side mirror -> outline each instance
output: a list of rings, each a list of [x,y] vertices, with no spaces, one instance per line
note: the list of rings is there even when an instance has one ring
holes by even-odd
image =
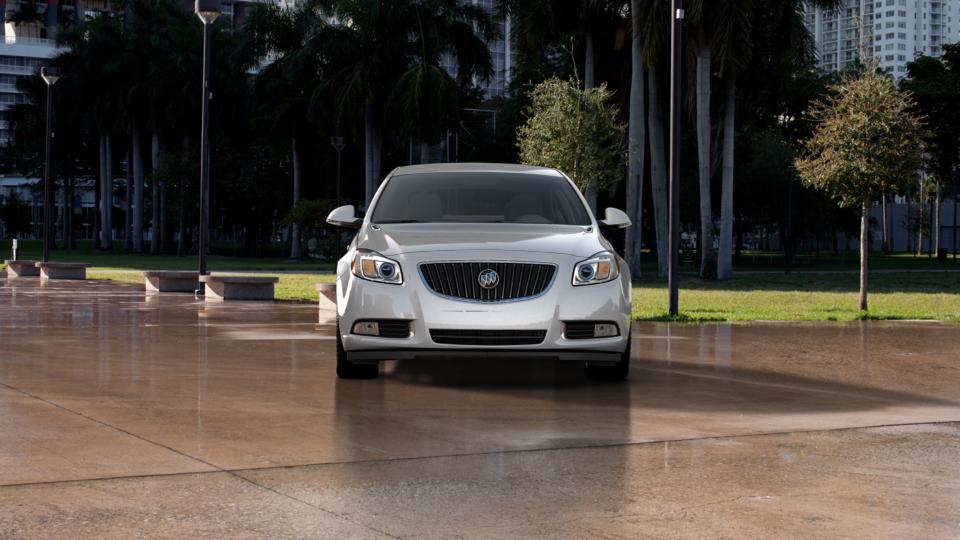
[[[605,213],[605,219],[598,222],[601,228],[609,230],[615,230],[624,229],[632,225],[632,223],[627,214],[620,210],[615,208],[606,208]]]
[[[337,208],[330,212],[327,218],[327,223],[336,227],[340,227],[352,229],[359,229],[363,220],[356,216],[354,205],[345,205]]]

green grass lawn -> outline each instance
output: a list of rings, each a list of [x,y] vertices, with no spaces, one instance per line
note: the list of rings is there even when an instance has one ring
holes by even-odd
[[[859,276],[855,274],[781,274],[742,276],[726,282],[705,282],[690,278],[681,283],[679,300],[681,314],[678,320],[697,322],[704,321],[747,321],[768,320],[791,321],[849,321],[867,318],[892,320],[919,319],[960,322],[960,274],[953,272],[936,273],[884,273],[870,275],[869,312],[861,313],[858,309]],[[666,284],[638,282],[634,288],[633,316],[635,320],[668,320]]]
[[[683,281],[680,294],[681,316],[676,320],[689,322],[774,320],[783,321],[851,321],[865,318],[894,320],[915,319],[938,320],[960,322],[960,273],[891,273],[872,276],[869,313],[863,314],[857,310],[858,276],[847,274],[823,275],[769,275],[740,277],[727,282],[703,282],[693,279]],[[635,320],[646,321],[670,320],[667,314],[667,293],[665,284],[637,282],[634,287],[633,316]],[[335,281],[333,274],[275,274],[280,280],[276,288],[276,297],[280,300],[302,302],[317,302],[316,283]],[[90,278],[142,283],[142,276],[128,272],[113,272],[96,269],[89,273]]]

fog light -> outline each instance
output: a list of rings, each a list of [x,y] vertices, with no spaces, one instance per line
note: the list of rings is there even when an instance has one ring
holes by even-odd
[[[353,334],[375,336],[379,336],[380,333],[379,328],[379,324],[376,322],[356,322],[353,327]]]
[[[594,327],[594,338],[609,337],[613,337],[618,335],[618,327],[614,324],[596,324]]]

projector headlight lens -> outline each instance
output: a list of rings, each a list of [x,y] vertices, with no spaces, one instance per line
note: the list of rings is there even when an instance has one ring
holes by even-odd
[[[580,262],[575,265],[572,283],[575,286],[595,284],[608,282],[618,278],[620,274],[620,270],[618,261],[615,255],[609,252],[601,252],[587,260]]]
[[[389,259],[375,252],[367,250],[358,250],[352,262],[352,270],[355,275],[361,278],[373,281],[392,284],[402,284],[402,273],[399,264],[395,261]]]

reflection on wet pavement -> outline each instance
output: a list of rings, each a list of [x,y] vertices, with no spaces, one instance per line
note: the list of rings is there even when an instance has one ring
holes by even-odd
[[[960,440],[955,422],[960,421],[960,331],[956,326],[931,323],[688,325],[645,324],[634,327],[634,369],[628,383],[586,383],[579,365],[523,360],[390,362],[374,381],[338,381],[334,375],[332,325],[318,322],[317,305],[247,302],[203,303],[188,295],[146,295],[141,287],[104,282],[42,282],[30,278],[0,281],[0,509],[14,503],[15,513],[0,512],[0,529],[28,535],[67,533],[124,535],[139,528],[209,535],[368,537],[407,535],[509,537],[520,535],[623,536],[677,534],[751,536],[767,531],[858,534],[866,521],[883,536],[960,534]],[[192,493],[197,505],[170,499],[151,509],[148,500],[170,490]],[[106,514],[105,522],[76,530],[70,524]],[[174,527],[162,515],[183,516]],[[904,504],[926,509],[906,514]],[[900,528],[883,529],[884,518]]]

